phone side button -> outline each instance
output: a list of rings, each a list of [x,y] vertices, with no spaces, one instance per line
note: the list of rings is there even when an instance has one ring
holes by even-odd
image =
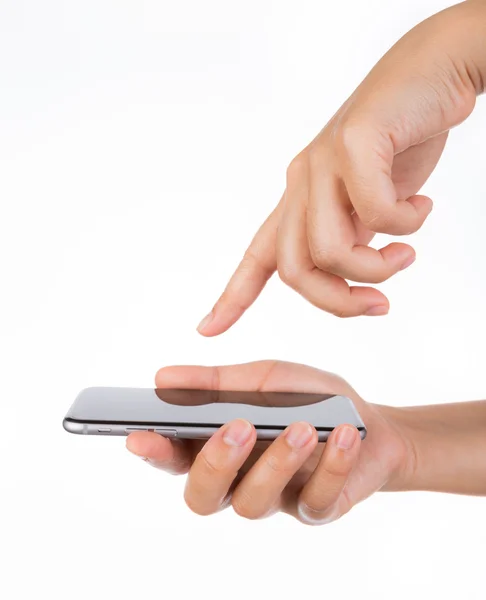
[[[101,433],[111,433],[111,428],[98,428],[98,432]]]
[[[164,429],[156,428],[154,431],[159,434],[165,437],[172,438],[177,437],[177,431],[173,429]]]

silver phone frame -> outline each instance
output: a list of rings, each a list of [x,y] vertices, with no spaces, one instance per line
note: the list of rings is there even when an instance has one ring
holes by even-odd
[[[159,427],[152,425],[145,426],[135,423],[109,423],[105,422],[99,423],[76,421],[72,419],[66,418],[63,421],[63,426],[66,431],[73,434],[86,435],[115,436],[126,436],[135,431],[147,431],[154,432],[169,438],[206,440],[219,430],[220,427],[197,426],[182,426],[176,425],[166,426],[162,425]],[[285,428],[277,429],[262,428],[255,425],[258,441],[273,441],[283,432]],[[317,428],[318,442],[326,442],[330,435],[333,429],[325,430]],[[365,425],[361,421],[361,426],[357,427],[360,434],[361,440],[365,439],[367,432]]]

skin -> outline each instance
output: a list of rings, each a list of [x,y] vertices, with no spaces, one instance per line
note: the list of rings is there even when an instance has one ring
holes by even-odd
[[[248,364],[222,367],[179,366],[161,369],[156,375],[157,388],[184,388],[204,390],[272,391],[342,394],[351,398],[367,426],[368,435],[362,443],[355,427],[344,424],[335,429],[326,444],[317,443],[316,431],[306,423],[293,423],[274,443],[256,442],[256,433],[248,422],[239,420],[226,424],[208,441],[170,440],[151,432],[136,432],[127,437],[127,449],[153,466],[175,475],[188,474],[184,497],[190,509],[200,515],[209,515],[231,506],[239,516],[249,519],[260,519],[283,511],[307,525],[322,525],[335,520],[347,513],[351,508],[377,491],[426,490],[465,494],[486,495],[486,401],[410,408],[396,408],[368,403],[346,382],[336,375],[303,365],[276,361],[263,361]],[[297,448],[295,442],[303,432],[309,432],[308,440]],[[246,430],[247,438],[241,436]]]
[[[394,242],[377,251],[368,245],[377,232],[398,236],[415,232],[420,228],[432,209],[432,200],[418,193],[437,165],[451,129],[464,121],[474,109],[477,95],[483,93],[486,76],[486,1],[470,0],[435,15],[410,31],[385,55],[311,143],[294,158],[287,170],[287,186],[281,200],[257,233],[221,297],[198,329],[204,336],[214,336],[226,331],[256,299],[271,276],[276,272],[284,282],[317,307],[340,317],[385,315],[390,304],[383,293],[370,286],[349,286],[346,280],[367,284],[381,283],[415,261],[415,251],[407,244]]]
[[[437,165],[451,129],[464,121],[471,113],[486,81],[486,0],[470,0],[435,15],[409,32],[386,54],[317,136],[288,166],[286,189],[279,203],[257,233],[240,264],[214,308],[198,327],[203,336],[215,336],[229,329],[256,299],[271,276],[277,271],[282,280],[317,307],[341,317],[386,315],[390,307],[387,297],[372,286],[349,286],[348,281],[366,284],[379,284],[413,263],[416,254],[410,245],[394,242],[378,251],[368,246],[376,232],[399,236],[418,231],[432,209],[432,200],[418,193]],[[282,511],[311,526],[334,521],[376,491],[425,490],[486,496],[486,401],[403,409],[375,405],[364,401],[346,382],[334,375],[307,366],[276,362],[262,362],[229,367],[172,367],[158,372],[155,385],[162,388],[320,392],[342,394],[351,397],[369,430],[365,442],[349,424],[337,427],[326,444],[317,444],[316,432],[305,423],[294,423],[273,444],[255,443],[255,432],[250,424],[241,420],[227,424],[206,443],[171,441],[153,433],[137,432],[127,438],[128,449],[152,465],[174,474],[188,473],[184,500],[194,512],[206,516],[231,505],[239,515],[254,520]]]
[[[127,437],[127,448],[153,465],[174,474],[188,474],[185,496],[186,504],[199,515],[209,515],[231,504],[238,515],[251,519],[266,517],[278,511],[283,511],[308,524],[318,524],[331,521],[346,513],[354,505],[380,489],[394,490],[401,473],[409,468],[407,461],[412,454],[407,448],[408,441],[387,415],[387,410],[364,402],[346,382],[337,376],[311,367],[283,362],[264,361],[250,364],[216,368],[200,367],[173,367],[160,370],[156,377],[156,387],[161,388],[178,388],[265,391],[333,392],[351,397],[368,428],[368,436],[363,444],[355,427],[344,425],[333,431],[327,444],[318,443],[316,431],[306,423],[295,423],[274,442],[256,442],[256,433],[249,423],[239,420],[225,425],[206,443],[202,441],[172,441],[150,432],[136,432]],[[232,428],[248,430],[248,439],[240,446],[225,442],[225,434]],[[292,447],[289,441],[290,430],[298,435],[309,430],[309,440],[300,448]],[[347,448],[339,448],[340,437],[347,436]]]

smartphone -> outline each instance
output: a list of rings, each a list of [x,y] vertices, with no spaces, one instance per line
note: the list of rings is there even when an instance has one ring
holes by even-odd
[[[273,392],[210,391],[212,390],[91,387],[80,392],[64,419],[63,424],[66,431],[75,434],[125,436],[134,431],[153,431],[169,438],[194,439],[207,439],[226,423],[239,417],[253,423],[259,440],[273,440],[290,424],[297,421],[306,421],[315,427],[320,441],[324,442],[335,427],[344,423],[355,425],[363,440],[366,435],[366,428],[351,399],[340,395]]]

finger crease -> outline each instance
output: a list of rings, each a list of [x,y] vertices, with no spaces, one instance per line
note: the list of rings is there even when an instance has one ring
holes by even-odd
[[[264,387],[268,382],[270,378],[270,377],[276,368],[279,363],[278,359],[274,361],[272,361],[268,369],[264,375],[256,389],[257,392],[262,392]]]

